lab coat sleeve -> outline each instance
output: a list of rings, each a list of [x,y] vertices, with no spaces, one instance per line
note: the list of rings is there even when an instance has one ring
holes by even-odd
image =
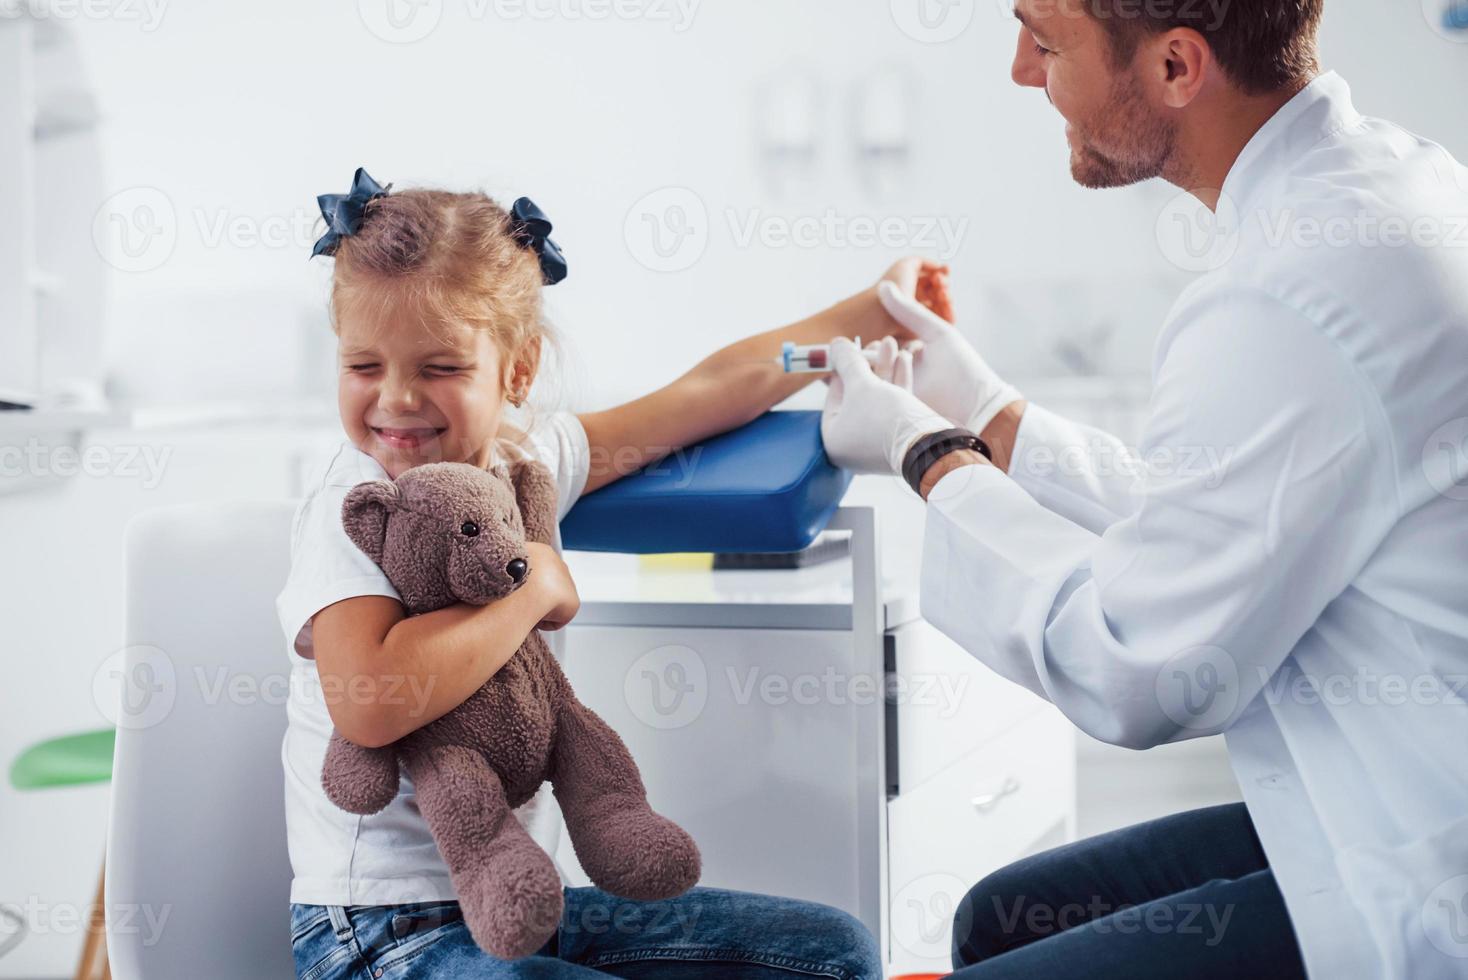
[[[1008,476],[989,466],[967,466],[944,476],[929,496],[921,592],[923,616],[994,670],[1051,701],[1080,728],[1103,741],[1138,748],[1223,731],[1247,708],[1327,604],[1346,587],[1395,519],[1395,472],[1380,403],[1333,340],[1305,317],[1262,293],[1236,289],[1203,294],[1175,314],[1160,343],[1152,407],[1140,449],[1149,460],[1134,510],[1098,535],[1081,523],[1049,510]]]
[[[1094,427],[1071,420],[1034,403],[1028,403],[1021,418],[1008,471],[1017,484],[1048,509],[1097,534],[1140,507],[1142,460],[1116,436]]]

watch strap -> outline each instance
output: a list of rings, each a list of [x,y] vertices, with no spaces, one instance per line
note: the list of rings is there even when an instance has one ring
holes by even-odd
[[[929,434],[915,441],[903,458],[902,476],[915,493],[920,493],[921,480],[931,466],[943,457],[953,452],[966,449],[978,452],[992,462],[992,454],[988,446],[978,435],[967,429],[953,428]]]

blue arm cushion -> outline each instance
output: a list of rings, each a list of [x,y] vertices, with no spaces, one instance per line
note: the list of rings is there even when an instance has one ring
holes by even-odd
[[[561,523],[562,543],[566,549],[630,553],[706,552],[731,553],[799,551],[809,545],[830,520],[851,481],[852,473],[835,467],[825,455],[820,435],[820,411],[784,411],[767,413],[746,426],[694,445],[581,498]]]

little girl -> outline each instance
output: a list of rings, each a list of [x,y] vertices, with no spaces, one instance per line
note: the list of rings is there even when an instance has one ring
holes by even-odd
[[[347,538],[340,522],[343,497],[354,485],[439,460],[484,466],[513,454],[529,454],[550,468],[559,490],[559,517],[581,497],[677,449],[750,421],[809,382],[810,376],[786,375],[773,363],[783,341],[818,344],[837,336],[903,336],[870,289],[794,326],[753,336],[721,350],[666,387],[625,405],[588,414],[550,413],[521,428],[510,424],[506,407],[524,405],[548,338],[540,292],[567,272],[545,216],[523,197],[510,212],[481,194],[416,189],[387,193],[359,169],[351,194],[320,199],[330,227],[314,252],[335,258],[331,306],[339,347],[339,410],[346,438],[312,477],[294,521],[290,577],[276,602],[293,661],[287,732],[283,745],[291,884],[291,934],[298,977],[314,980],[373,977],[823,977],[875,980],[883,975],[875,940],[856,919],[829,906],[703,887],[666,902],[636,903],[590,888],[567,888],[560,930],[535,957],[506,963],[479,950],[461,919],[449,875],[405,778],[398,798],[376,815],[356,816],[334,807],[321,788],[322,761],[333,726],[362,746],[384,746],[455,708],[513,655],[531,629],[559,631],[579,610],[576,589],[557,549],[530,544],[533,574],[519,591],[484,607],[459,604],[410,619],[382,571]],[[547,787],[514,814],[548,854],[556,851],[561,818]],[[918,263],[908,259],[887,274],[904,288],[916,288]],[[549,632],[550,647],[563,660],[562,633]]]

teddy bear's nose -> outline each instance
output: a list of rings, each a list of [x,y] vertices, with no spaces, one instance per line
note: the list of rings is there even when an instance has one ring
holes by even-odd
[[[519,583],[523,581],[528,572],[528,563],[523,559],[517,558],[510,561],[506,567],[506,571],[515,583]]]

